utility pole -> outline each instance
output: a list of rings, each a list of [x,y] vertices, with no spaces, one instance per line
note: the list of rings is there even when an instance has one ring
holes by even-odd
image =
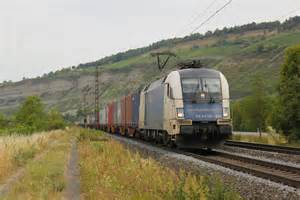
[[[89,85],[88,85],[82,89],[83,97],[83,107],[82,109],[84,117],[84,126],[86,129],[87,125],[87,108],[88,110],[87,105],[88,107],[87,102],[87,97],[89,92],[91,88],[90,89]]]
[[[98,127],[100,122],[99,116],[100,118],[99,113],[99,109],[100,111],[99,104],[99,68],[100,67],[96,66],[95,79],[95,105],[94,109],[95,115],[95,128],[100,128]]]

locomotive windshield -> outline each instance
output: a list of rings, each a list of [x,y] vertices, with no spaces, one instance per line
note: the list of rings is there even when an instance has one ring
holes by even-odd
[[[183,79],[182,80],[182,86],[183,96],[184,100],[188,100],[195,101],[204,100],[215,101],[221,98],[221,90],[220,79],[216,78],[185,78]]]

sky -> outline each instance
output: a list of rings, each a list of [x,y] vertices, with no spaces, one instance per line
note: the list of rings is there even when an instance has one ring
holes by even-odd
[[[0,81],[9,80],[17,81],[25,77],[29,78],[39,76],[52,71],[86,62],[94,61],[106,56],[133,48],[142,47],[163,39],[188,35],[207,18],[230,0],[109,0],[105,1],[101,0],[0,0]],[[292,0],[276,1],[272,0],[235,0],[215,17],[197,31],[203,33],[209,30],[254,22],[261,22],[278,20],[282,21],[292,16],[300,15],[300,0]]]

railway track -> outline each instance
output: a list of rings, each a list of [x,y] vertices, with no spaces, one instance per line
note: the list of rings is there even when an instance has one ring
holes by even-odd
[[[228,141],[225,141],[224,145],[228,146],[232,146],[237,147],[249,149],[260,150],[272,152],[282,153],[294,155],[300,155],[300,148],[292,147],[281,146],[264,144],[259,143],[243,142],[230,140],[226,140]]]
[[[246,173],[262,178],[293,187],[299,189],[300,187],[300,168],[271,162],[233,154],[219,151],[215,150],[210,152],[205,151],[205,153],[197,151],[189,151],[181,150],[170,148],[156,144],[151,143],[137,139],[133,139],[129,139],[140,142],[146,145],[152,145],[170,152],[181,154],[195,158],[206,162],[211,163],[231,169],[242,172]],[[116,135],[112,137],[124,138],[123,137]]]
[[[213,151],[209,154],[203,155],[198,153],[184,152],[180,151],[179,153],[196,158],[203,161],[215,164],[235,170],[254,175],[255,176],[270,180],[275,182],[280,183],[297,188],[300,188],[300,168],[289,166],[261,160],[251,158],[222,152],[217,151]]]

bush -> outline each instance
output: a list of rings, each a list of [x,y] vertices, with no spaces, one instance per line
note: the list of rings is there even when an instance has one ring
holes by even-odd
[[[65,127],[65,122],[63,117],[61,113],[55,109],[51,109],[49,112],[47,118],[48,116],[48,125],[47,125],[49,130],[57,129],[61,129]]]
[[[300,91],[300,45],[299,45],[286,49],[285,61],[281,68],[280,77],[279,90],[278,121],[279,126],[277,127],[281,130],[286,134],[290,136],[294,139],[296,138],[300,139]]]
[[[243,99],[233,103],[232,107],[233,117],[233,124],[235,130],[244,131],[256,131],[257,129],[262,130],[266,130],[266,119],[268,115],[269,111],[268,107],[270,106],[267,104],[269,101],[265,93],[264,84],[260,77],[256,77],[253,81],[252,86],[252,92],[251,96],[249,96]]]
[[[0,114],[0,134],[27,134],[25,135],[31,134],[35,132],[42,131],[58,129],[61,129],[65,127],[65,122],[63,117],[60,112],[55,109],[52,109],[47,113],[44,108],[45,107],[40,98],[35,96],[29,96],[25,101],[15,115],[15,116],[10,119],[6,118]]]
[[[18,112],[16,114],[16,122],[26,127],[33,127],[38,131],[44,130],[48,127],[47,126],[46,122],[47,116],[46,112],[44,110],[44,106],[39,97],[35,96],[29,96],[22,105]]]

